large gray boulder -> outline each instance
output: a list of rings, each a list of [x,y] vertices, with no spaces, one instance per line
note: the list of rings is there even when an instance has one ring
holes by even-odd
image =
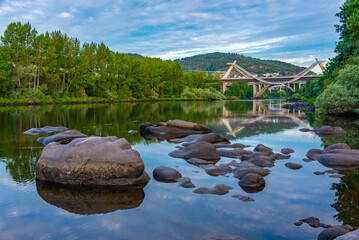
[[[334,144],[329,146],[324,149],[324,152],[329,152],[331,151],[340,149],[345,150],[351,150],[351,148],[348,144],[342,143],[336,143],[338,144]]]
[[[150,180],[144,169],[144,164],[138,152],[132,149],[127,140],[123,138],[119,139],[116,137],[87,137],[76,139],[67,144],[62,144],[55,142],[46,145],[36,165],[36,178],[40,180],[72,185],[91,185],[114,186],[132,186],[145,185]]]
[[[341,226],[334,226],[330,228],[328,228],[322,231],[319,235],[317,239],[320,240],[333,240],[337,238],[337,237],[345,234],[349,232],[350,231]]]
[[[176,158],[185,158],[183,159],[197,158],[205,160],[219,160],[220,156],[217,152],[215,147],[211,144],[207,142],[202,141],[190,145],[185,148],[173,151],[174,152],[169,153],[170,156]]]
[[[61,144],[65,144],[69,143],[73,140],[79,138],[83,138],[88,137],[88,136],[76,130],[67,130],[67,131],[59,133],[52,135],[53,136],[39,138],[38,141],[44,144],[44,145],[48,145],[49,143],[56,142]]]

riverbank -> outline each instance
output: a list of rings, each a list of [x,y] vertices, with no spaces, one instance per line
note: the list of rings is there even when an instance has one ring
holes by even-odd
[[[67,98],[65,99],[59,99],[52,101],[34,101],[18,100],[4,99],[0,99],[0,106],[27,106],[50,105],[59,105],[82,104],[95,104],[118,103],[126,103],[147,102],[159,102],[170,101],[168,102],[175,101],[213,101],[209,99],[195,99],[173,98],[151,99],[139,99],[117,100],[111,100],[103,98]]]

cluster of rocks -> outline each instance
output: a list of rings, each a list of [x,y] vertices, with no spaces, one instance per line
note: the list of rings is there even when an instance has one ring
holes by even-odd
[[[312,112],[315,112],[315,107],[311,105],[307,105],[309,104],[307,102],[303,102],[300,101],[296,102],[295,102],[291,104],[286,104],[281,107],[291,110],[295,110],[299,111],[300,110]]]
[[[344,135],[346,132],[340,127],[334,127],[326,125],[319,127],[314,129],[304,128],[299,129],[299,131],[304,132],[311,132],[311,131],[315,133],[319,136],[323,138],[329,138],[333,137],[340,136]]]
[[[293,225],[300,226],[304,223],[306,223],[310,226],[314,228],[318,228],[321,227],[325,229],[319,234],[317,239],[320,240],[350,240],[359,239],[359,230],[352,231],[355,229],[352,226],[348,225],[338,226],[334,226],[322,223],[321,223],[319,219],[315,217],[311,217],[303,219],[302,219],[297,222],[293,223],[295,224]]]
[[[263,190],[266,184],[264,179],[270,172],[269,168],[273,167],[276,160],[289,159],[294,150],[287,148],[282,149],[280,153],[274,153],[272,149],[261,144],[257,145],[252,152],[244,149],[249,146],[238,143],[231,144],[228,139],[224,138],[217,134],[210,132],[211,130],[204,126],[179,120],[172,120],[165,123],[160,123],[156,125],[149,123],[145,123],[141,125],[141,135],[147,138],[159,137],[159,139],[165,139],[171,142],[181,144],[176,151],[168,153],[171,157],[184,159],[189,163],[201,167],[209,176],[220,176],[232,173],[234,177],[239,180],[238,184],[246,193],[255,193]],[[195,187],[188,177],[183,178],[177,170],[161,166],[154,169],[153,176],[157,181],[174,182],[179,182],[178,186],[184,186]],[[227,193],[234,188],[223,184],[217,184],[211,188],[200,187],[194,190],[194,193],[203,194],[215,194],[222,195]],[[233,158],[241,161],[234,160],[226,164],[215,165],[223,157]],[[252,198],[236,194],[232,196],[243,201],[254,201]],[[298,169],[299,164],[291,163],[286,166],[292,169]],[[201,131],[201,133],[193,133],[190,131]],[[179,138],[179,134],[185,137]]]
[[[311,149],[307,152],[306,156],[311,160],[316,160],[325,166],[337,170],[342,170],[355,168],[359,168],[359,150],[351,149],[350,146],[344,143],[338,143],[327,147],[323,150],[319,149]]]

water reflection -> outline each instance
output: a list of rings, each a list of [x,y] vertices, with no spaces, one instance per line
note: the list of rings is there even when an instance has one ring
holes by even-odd
[[[258,135],[262,133],[271,133],[285,129],[289,129],[298,126],[308,126],[308,122],[305,114],[301,111],[290,110],[282,108],[282,100],[275,103],[271,102],[255,101],[249,101],[245,104],[248,108],[244,107],[237,101],[224,102],[221,122],[226,128],[225,132],[228,137],[236,139],[240,137]]]
[[[220,101],[216,102],[171,102],[126,104],[22,107],[12,107],[0,108],[0,141],[0,165],[12,178],[12,184],[5,185],[5,179],[0,179],[0,189],[9,195],[0,199],[0,209],[3,213],[3,220],[0,225],[4,230],[15,229],[24,224],[49,227],[48,219],[56,219],[60,227],[72,226],[75,230],[68,235],[73,238],[88,238],[99,232],[120,238],[141,239],[151,236],[155,239],[170,236],[174,238],[194,232],[199,240],[206,234],[222,233],[242,236],[246,239],[315,239],[321,229],[304,229],[295,227],[292,223],[302,218],[315,216],[329,224],[347,223],[359,228],[359,170],[350,170],[340,171],[345,177],[341,179],[327,179],[327,175],[321,176],[313,175],[314,171],[326,169],[317,162],[303,163],[301,160],[310,148],[322,148],[335,143],[343,142],[349,144],[352,148],[359,149],[359,123],[357,119],[347,119],[319,117],[309,113],[290,111],[281,108],[282,101]],[[211,187],[219,183],[227,184],[235,188],[230,194],[222,196],[198,196],[173,184],[167,184],[151,181],[144,189],[121,190],[101,188],[91,189],[75,188],[35,182],[35,166],[44,146],[36,141],[37,137],[23,134],[27,130],[34,127],[40,128],[47,125],[52,126],[63,126],[80,131],[88,135],[124,137],[140,152],[149,173],[157,166],[162,165],[178,169],[182,175],[190,177],[196,186]],[[254,195],[236,185],[238,181],[230,176],[209,177],[203,169],[195,167],[207,163],[187,162],[181,159],[172,159],[167,154],[175,149],[175,145],[154,139],[147,141],[138,134],[129,134],[128,130],[139,130],[139,126],[145,122],[159,123],[170,119],[180,119],[208,126],[221,136],[229,138],[233,142],[239,142],[252,145],[262,143],[271,147],[277,152],[283,147],[293,147],[295,151],[290,160],[305,165],[302,169],[295,172],[284,167],[285,161],[278,161],[272,172],[266,179],[267,184],[264,190]],[[326,139],[322,139],[311,133],[302,133],[298,131],[299,125],[314,128],[323,125],[341,126],[347,133],[343,136]],[[117,233],[102,227],[91,229],[86,234],[80,226],[98,226],[98,222],[105,221],[121,223],[124,227]],[[50,204],[75,214],[93,214],[115,212],[114,214],[99,215],[95,217],[82,217],[80,222],[74,218],[79,216],[61,216]],[[251,195],[256,202],[242,203],[231,197],[231,193]],[[15,211],[29,205],[29,215],[13,217]],[[13,186],[25,184],[35,192],[23,192]],[[146,214],[139,215],[141,211],[115,211],[119,209],[132,209],[140,207]],[[233,159],[222,158],[217,165],[231,161]],[[42,204],[38,200],[38,195],[49,204]],[[33,219],[38,222],[34,225],[27,219]],[[52,229],[57,239],[57,229]],[[214,229],[214,233],[208,233],[208,229]],[[127,231],[128,235],[124,236],[122,231]],[[6,225],[8,221],[14,225]],[[139,225],[143,231],[138,231]]]
[[[70,186],[52,183],[44,181],[37,181],[36,182],[37,191],[41,198],[50,204],[63,209],[69,212],[77,214],[85,215],[107,213],[119,210],[138,208],[144,200],[145,194],[142,188],[136,189],[122,189],[105,187],[95,186],[97,187]]]

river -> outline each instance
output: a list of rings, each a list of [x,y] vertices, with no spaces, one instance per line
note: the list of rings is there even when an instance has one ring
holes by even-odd
[[[306,224],[295,226],[294,222],[307,217],[318,217],[322,223],[334,225],[350,224],[359,228],[359,170],[343,170],[344,179],[330,178],[328,174],[317,176],[312,172],[329,170],[317,162],[306,162],[302,160],[310,148],[321,148],[340,142],[348,143],[352,148],[359,149],[359,120],[318,117],[310,114],[282,109],[280,100],[268,101],[167,102],[106,104],[100,105],[64,105],[25,107],[0,107],[0,114],[0,239],[212,239],[219,236],[237,236],[247,240],[266,239],[316,239],[322,228],[313,228]],[[63,126],[80,131],[88,135],[125,137],[140,154],[145,164],[145,170],[152,179],[143,189],[136,190],[96,189],[89,191],[49,185],[36,184],[35,175],[36,163],[44,146],[36,140],[40,137],[23,134],[27,129],[46,126]],[[250,144],[249,151],[260,143],[272,148],[275,153],[284,148],[291,148],[295,151],[289,160],[277,160],[269,175],[265,177],[266,187],[257,193],[246,193],[238,184],[238,180],[230,174],[215,177],[207,174],[202,168],[190,164],[183,159],[171,158],[168,154],[176,149],[177,144],[155,139],[145,140],[138,134],[130,134],[128,130],[139,130],[139,126],[145,122],[156,123],[172,119],[180,119],[206,125],[216,133],[227,138],[233,143]],[[235,188],[225,195],[201,195],[193,193],[193,189],[179,188],[176,183],[165,183],[154,180],[152,176],[153,169],[161,165],[177,169],[184,176],[188,176],[197,187],[212,187],[216,184],[226,184]],[[310,132],[300,132],[300,128],[321,126],[327,124],[341,127],[348,132],[340,137],[323,139]],[[300,170],[291,170],[283,165],[288,161],[304,165]],[[244,202],[231,196],[235,194],[249,196],[256,201]],[[217,164],[228,163],[234,159],[222,157]],[[244,123],[255,123],[252,127],[238,126]]]

